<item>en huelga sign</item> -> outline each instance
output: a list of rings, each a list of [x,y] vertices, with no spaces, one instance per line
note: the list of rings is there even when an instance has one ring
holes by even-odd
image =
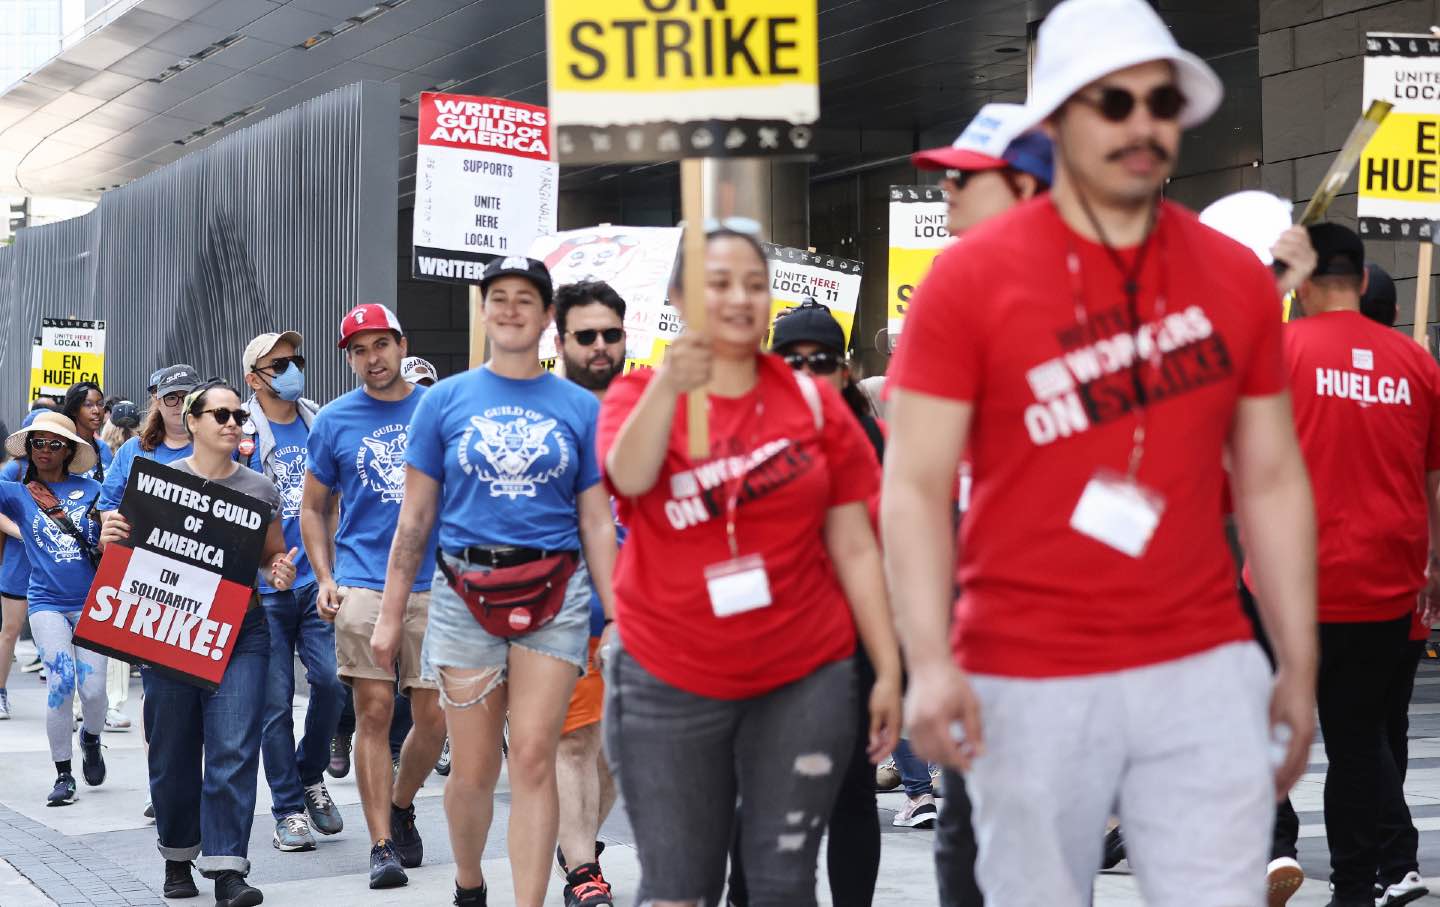
[[[269,519],[268,505],[255,498],[145,458],[136,458],[119,510],[132,526],[130,545],[112,544],[106,548],[74,635],[77,644],[126,661],[143,663],[188,682],[211,689],[218,688],[252,596]]]
[[[1394,105],[1362,153],[1358,174],[1358,232],[1366,239],[1433,241],[1440,216],[1440,37],[1426,34],[1369,33],[1366,39],[1362,109],[1377,99]]]
[[[891,345],[899,340],[912,294],[929,269],[935,257],[951,240],[946,224],[947,207],[942,190],[934,186],[891,186],[889,209],[888,276],[888,334]]]
[[[548,0],[546,20],[551,114],[556,125],[558,156],[565,163],[635,162],[683,158],[806,154],[811,148],[814,125],[819,115],[817,12],[815,0]]]
[[[71,385],[81,382],[91,382],[103,386],[103,376],[105,341],[105,321],[47,318],[42,319],[38,381],[32,367],[31,401],[40,395],[62,396]]]
[[[494,98],[427,92],[420,95],[413,233],[412,275],[416,278],[468,284],[479,282],[485,264],[497,256],[523,254],[537,237],[556,232],[557,165],[553,162],[550,145],[551,126],[547,108]]]

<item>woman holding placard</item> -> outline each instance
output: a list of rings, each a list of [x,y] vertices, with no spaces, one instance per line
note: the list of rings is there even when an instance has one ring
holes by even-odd
[[[7,438],[6,451],[16,457],[29,457],[20,480],[0,483],[0,530],[23,547],[31,570],[27,589],[29,618],[34,639],[47,673],[48,693],[46,723],[50,752],[57,769],[57,779],[47,799],[48,807],[73,804],[77,787],[72,771],[73,697],[79,692],[83,713],[81,736],[83,777],[93,787],[104,782],[107,773],[99,739],[107,705],[105,690],[106,657],[73,645],[72,638],[99,560],[95,545],[99,524],[92,511],[100,490],[99,483],[83,475],[97,464],[97,453],[76,431],[73,421],[57,412],[42,412],[29,424]]]
[[[249,871],[248,846],[255,809],[262,721],[269,656],[269,632],[258,598],[252,596],[251,605],[239,628],[219,689],[211,691],[151,669],[143,671],[145,724],[149,734],[148,768],[160,851],[167,861],[163,893],[168,898],[193,897],[199,894],[190,872],[192,861],[205,877],[214,879],[218,907],[249,907],[262,903],[263,895],[244,881]],[[193,453],[169,465],[260,500],[268,511],[269,524],[261,562],[274,588],[288,589],[295,576],[295,550],[286,551],[279,518],[280,500],[273,482],[234,461],[247,416],[233,387],[215,380],[188,393],[181,407],[185,427],[193,442]],[[131,526],[118,512],[108,516],[101,537],[102,546],[129,539]]]

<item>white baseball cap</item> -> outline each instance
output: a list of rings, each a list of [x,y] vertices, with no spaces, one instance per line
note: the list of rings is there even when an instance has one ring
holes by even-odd
[[[1217,75],[1201,58],[1179,47],[1171,32],[1151,6],[1143,0],[1063,0],[1039,27],[1032,85],[1023,120],[1016,125],[1028,128],[1046,120],[1080,89],[1109,74],[1146,62],[1166,60],[1174,65],[1178,87],[1187,101],[1179,116],[1180,126],[1187,129],[1202,123],[1214,113],[1223,98],[1223,86]]]
[[[403,379],[412,384],[417,384],[420,380],[428,378],[433,382],[440,379],[434,366],[425,359],[418,357],[407,357],[402,361],[401,374]]]

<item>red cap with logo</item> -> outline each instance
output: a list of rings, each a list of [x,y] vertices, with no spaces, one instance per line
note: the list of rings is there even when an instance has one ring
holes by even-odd
[[[344,350],[353,336],[364,331],[380,330],[393,331],[403,336],[403,330],[398,319],[390,309],[383,304],[370,303],[357,306],[344,316],[341,323],[340,336],[337,347]]]

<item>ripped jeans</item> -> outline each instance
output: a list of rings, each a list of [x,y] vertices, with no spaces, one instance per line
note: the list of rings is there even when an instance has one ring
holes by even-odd
[[[855,668],[850,658],[826,665],[797,681],[750,699],[724,700],[695,695],[663,683],[621,649],[607,667],[605,737],[606,753],[621,789],[635,837],[641,866],[640,903],[653,899],[719,904],[738,799],[744,803],[737,837],[747,877],[750,907],[814,907],[818,848],[851,753],[857,717]]]
[[[72,641],[74,628],[80,617],[81,610],[71,612],[33,611],[29,616],[33,636],[41,659],[45,667],[48,691],[46,719],[46,730],[52,761],[71,760],[73,751],[73,697],[78,691],[83,712],[83,727],[88,734],[99,735],[103,729],[107,705],[106,686],[107,658],[91,650],[75,646]]]

